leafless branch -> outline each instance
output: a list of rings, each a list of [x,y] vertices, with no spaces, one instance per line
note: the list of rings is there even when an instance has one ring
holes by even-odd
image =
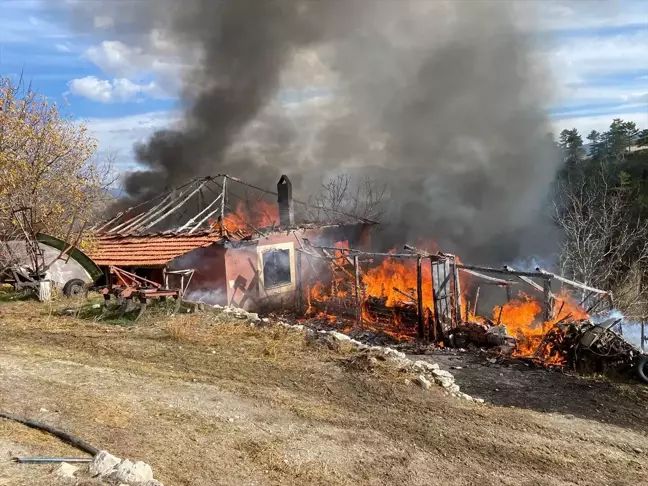
[[[310,210],[307,215],[308,219],[322,221],[340,222],[340,213],[346,213],[358,218],[364,218],[379,221],[385,212],[384,201],[387,190],[386,185],[380,185],[368,176],[358,184],[354,184],[352,178],[346,174],[341,174],[324,182],[319,193],[315,196],[309,198],[309,202],[324,209]]]

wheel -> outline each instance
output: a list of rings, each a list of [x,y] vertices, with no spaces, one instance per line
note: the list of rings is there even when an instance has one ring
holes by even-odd
[[[83,295],[87,293],[86,285],[84,281],[80,279],[71,279],[64,285],[63,290],[63,294],[67,297],[75,297]]]
[[[648,383],[648,354],[644,354],[639,356],[636,365],[636,371],[638,376],[643,383]]]

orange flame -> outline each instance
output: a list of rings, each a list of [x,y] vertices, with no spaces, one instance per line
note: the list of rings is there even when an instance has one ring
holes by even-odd
[[[537,357],[550,364],[563,364],[565,357],[557,353],[548,345],[539,350],[542,341],[546,334],[555,324],[568,317],[574,320],[585,319],[589,317],[586,311],[576,303],[567,292],[563,291],[556,297],[554,306],[555,314],[552,320],[543,323],[542,314],[542,305],[536,300],[523,293],[518,294],[518,300],[514,300],[502,306],[496,306],[493,310],[493,319],[505,325],[509,335],[516,337],[517,345],[512,355],[524,357],[533,356],[540,351],[541,355]]]
[[[263,200],[258,200],[249,210],[244,201],[238,201],[235,212],[230,212],[225,216],[224,225],[227,230],[231,232],[241,231],[248,232],[253,228],[264,228],[279,224],[279,214],[278,207]]]

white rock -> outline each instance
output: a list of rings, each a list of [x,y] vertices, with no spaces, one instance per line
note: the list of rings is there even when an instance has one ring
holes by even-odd
[[[141,461],[133,462],[128,459],[124,460],[116,467],[114,473],[110,476],[115,479],[115,480],[131,484],[136,483],[144,483],[142,482],[153,480],[153,471],[149,465]]]
[[[449,372],[445,370],[437,369],[433,369],[432,371],[431,369],[431,374],[436,378],[445,378],[452,379],[453,382],[454,380],[454,376]]]
[[[481,404],[485,403],[485,400],[481,398],[474,398],[474,400],[476,403],[480,403]]]
[[[266,317],[264,318],[262,318],[261,321],[265,323],[271,322],[270,321],[270,319]]]
[[[445,388],[448,388],[454,385],[454,380],[455,379],[442,376],[438,377],[435,377],[435,382],[441,386]]]
[[[60,477],[65,478],[75,478],[75,475],[79,468],[64,462],[55,470],[54,474]]]
[[[249,313],[248,312],[247,317],[254,322],[258,322],[261,320],[258,314],[259,313]]]
[[[456,384],[454,383],[447,387],[447,388],[450,392],[455,394],[459,394],[460,390],[460,387]]]
[[[117,457],[112,455],[106,451],[100,451],[93,459],[89,466],[89,471],[92,476],[100,476],[102,477],[112,473],[115,468],[121,461],[121,459]]]
[[[470,402],[474,402],[475,400],[470,395],[463,393],[458,393],[457,396],[466,400]]]
[[[141,486],[164,486],[163,483],[160,482],[154,479],[145,482],[140,485]]]
[[[419,360],[414,362],[413,366],[418,369],[430,371],[437,370],[439,369],[439,365],[435,363],[431,363],[426,361]]]
[[[385,348],[385,354],[393,357],[403,359],[407,359],[405,353],[389,348]]]
[[[351,341],[351,338],[348,336],[344,334],[340,333],[336,331],[332,331],[330,334],[333,338],[339,341]]]
[[[421,375],[418,375],[416,379],[416,383],[420,386],[425,389],[430,389],[430,388],[432,384],[425,376]]]
[[[97,309],[101,308],[101,304],[97,303],[93,304],[92,307],[93,309]]]
[[[400,369],[408,369],[410,368],[412,364],[410,360],[406,359],[396,358],[391,358],[390,362],[396,367]]]

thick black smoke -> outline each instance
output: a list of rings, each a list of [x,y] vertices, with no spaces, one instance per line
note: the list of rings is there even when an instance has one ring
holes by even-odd
[[[547,253],[554,239],[542,211],[560,159],[547,139],[548,121],[544,111],[551,86],[545,68],[532,58],[531,35],[516,27],[520,20],[533,25],[533,7],[504,1],[310,0],[139,0],[131,12],[115,15],[115,32],[131,36],[161,29],[195,61],[187,72],[181,97],[184,119],[179,128],[155,132],[148,141],[135,147],[135,155],[145,169],[127,176],[125,186],[130,196],[140,197],[180,183],[193,177],[224,172],[270,188],[282,173],[290,174],[297,194],[305,196],[318,188],[323,178],[339,173],[372,177],[389,185],[389,213],[382,234],[387,243],[435,238],[446,251],[456,252],[473,261],[511,260],[522,252]],[[315,52],[329,70],[330,82],[308,113],[297,116],[276,107],[295,104],[283,78],[297,54],[304,51]]]

